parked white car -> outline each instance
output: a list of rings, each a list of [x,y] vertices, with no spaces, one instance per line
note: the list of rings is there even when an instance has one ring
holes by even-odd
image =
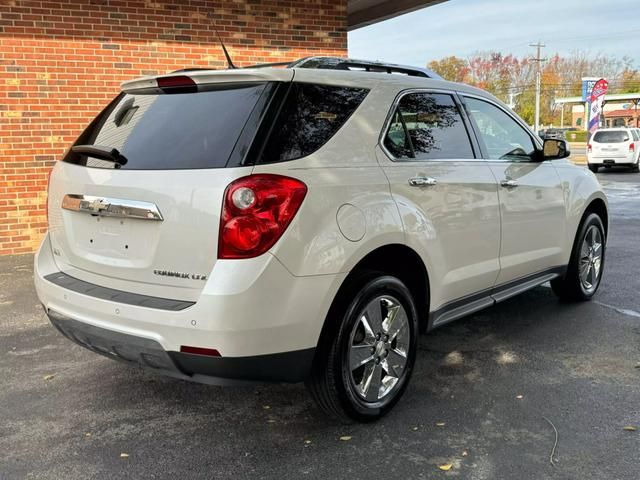
[[[593,172],[597,172],[599,167],[603,166],[608,168],[614,166],[629,166],[632,171],[636,172],[640,171],[640,130],[636,128],[606,128],[595,131],[587,146],[587,160],[589,169]]]
[[[54,326],[73,341],[100,354],[178,378],[208,383],[232,383],[237,380],[305,382],[323,410],[342,419],[373,420],[388,412],[405,391],[413,369],[419,331],[428,331],[549,281],[563,299],[586,300],[594,295],[602,279],[608,225],[607,200],[593,173],[569,163],[564,140],[540,140],[506,105],[482,90],[441,80],[430,72],[409,67],[330,58],[301,59],[287,68],[186,71],[124,83],[121,94],[93,121],[51,173],[48,204],[49,229],[35,260],[35,284],[40,301]]]

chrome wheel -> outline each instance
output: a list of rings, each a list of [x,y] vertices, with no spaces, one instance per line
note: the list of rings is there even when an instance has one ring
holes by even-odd
[[[603,242],[602,235],[599,228],[595,225],[591,225],[587,231],[581,247],[579,264],[578,269],[580,281],[586,293],[590,293],[596,289],[598,285],[601,273],[603,253]]]
[[[348,355],[350,378],[354,391],[363,399],[368,402],[379,402],[390,393],[399,382],[403,375],[408,359],[411,335],[408,316],[402,304],[395,298],[385,294],[374,299],[360,312],[351,332],[350,337]]]

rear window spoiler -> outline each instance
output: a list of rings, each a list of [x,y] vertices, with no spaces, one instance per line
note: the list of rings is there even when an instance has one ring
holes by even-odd
[[[261,82],[289,82],[293,79],[294,73],[294,69],[265,69],[255,68],[253,69],[242,69],[215,71],[209,70],[203,70],[181,71],[166,75],[145,77],[129,81],[122,83],[121,88],[123,92],[128,93],[139,91],[152,91],[159,94],[163,93],[159,85],[158,80],[176,77],[183,77],[187,76],[197,85],[208,85],[213,84]]]

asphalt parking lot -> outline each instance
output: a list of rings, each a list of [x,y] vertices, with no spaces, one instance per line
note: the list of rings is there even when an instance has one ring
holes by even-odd
[[[640,479],[640,254],[640,174],[614,171],[597,174],[609,194],[612,219],[604,281],[594,302],[562,305],[545,286],[421,337],[419,356],[410,388],[392,413],[376,424],[346,426],[330,422],[316,408],[302,385],[269,385],[228,388],[206,386],[157,377],[98,356],[70,343],[48,324],[32,288],[32,256],[0,257],[0,479],[174,478],[383,479],[457,478],[468,479]],[[553,466],[549,461],[556,436],[552,424],[559,432]],[[452,465],[448,472],[438,469],[443,463]],[[624,426],[637,426],[637,431],[624,430]]]

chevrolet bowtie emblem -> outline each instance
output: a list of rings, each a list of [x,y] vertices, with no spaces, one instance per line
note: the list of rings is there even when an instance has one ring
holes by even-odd
[[[100,212],[108,209],[110,205],[110,204],[106,203],[101,199],[97,199],[92,201],[88,204],[88,209],[96,213],[100,213]]]

